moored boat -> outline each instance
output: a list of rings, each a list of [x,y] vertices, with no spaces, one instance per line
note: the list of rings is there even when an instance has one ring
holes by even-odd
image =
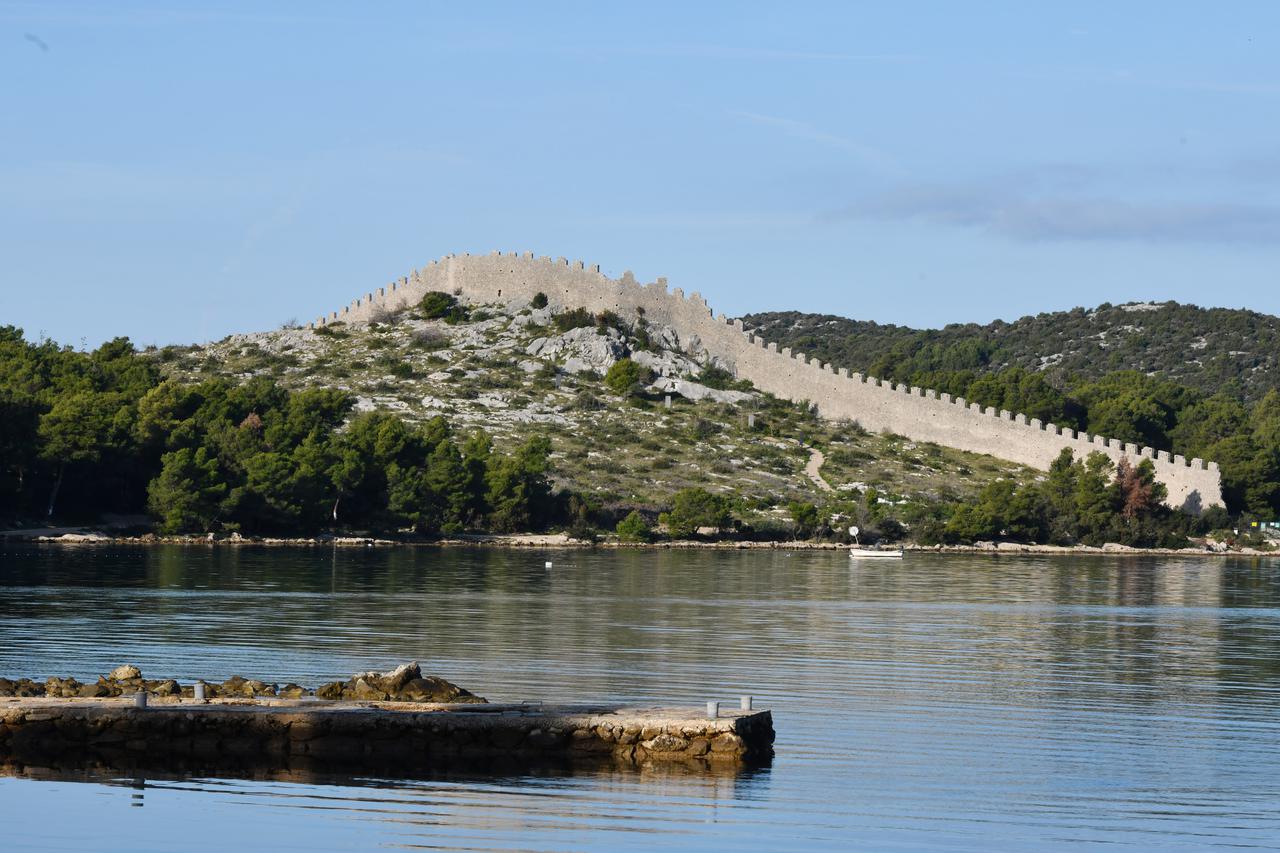
[[[853,559],[861,559],[876,558],[880,559],[889,558],[902,558],[904,554],[903,549],[873,549],[858,547],[850,548],[850,557]]]
[[[903,548],[891,549],[865,548],[859,543],[857,538],[861,530],[856,526],[849,526],[849,533],[854,539],[855,545],[850,548],[850,559],[871,559],[902,558],[904,554]]]

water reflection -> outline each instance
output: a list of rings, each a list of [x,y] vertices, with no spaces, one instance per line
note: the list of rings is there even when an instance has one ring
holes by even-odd
[[[126,660],[157,676],[223,678],[236,674],[310,683],[408,659],[495,700],[688,702],[750,694],[775,713],[777,758],[767,772],[725,776],[521,769],[408,780],[340,776],[209,778],[194,767],[172,779],[105,768],[61,768],[71,775],[0,777],[0,811],[51,808],[68,816],[53,835],[67,846],[89,842],[116,802],[100,795],[140,777],[156,844],[135,849],[175,849],[174,814],[195,808],[202,820],[265,832],[284,849],[382,846],[547,849],[679,847],[765,849],[850,845],[991,850],[1120,843],[1143,848],[1273,847],[1280,829],[1280,575],[1274,559],[1062,558],[912,555],[898,567],[852,566],[842,553],[522,552],[429,549],[10,548],[0,549],[0,675],[97,675]]]

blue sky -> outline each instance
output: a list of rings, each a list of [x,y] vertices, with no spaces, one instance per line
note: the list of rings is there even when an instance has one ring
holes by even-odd
[[[917,326],[995,319],[1110,301],[1167,299],[1280,313],[1280,9],[1275,3],[1004,3],[520,4],[0,3],[0,322],[77,345],[125,333],[141,344],[196,341],[313,318],[442,254],[503,249],[577,258],[702,293],[726,314],[795,308]]]

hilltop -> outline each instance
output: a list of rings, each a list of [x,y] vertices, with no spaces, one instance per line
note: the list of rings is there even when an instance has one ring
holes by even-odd
[[[330,388],[351,394],[355,411],[386,411],[418,424],[440,415],[461,433],[483,427],[502,445],[513,446],[536,434],[551,438],[551,468],[556,487],[582,495],[615,516],[637,507],[654,517],[681,488],[698,487],[734,497],[739,515],[754,526],[790,535],[788,503],[864,502],[866,497],[902,516],[940,502],[970,499],[993,478],[1031,482],[1040,475],[1024,466],[887,434],[870,434],[856,424],[823,421],[808,407],[783,401],[735,380],[712,361],[698,362],[679,348],[671,331],[658,325],[630,323],[614,315],[527,307],[514,312],[500,304],[466,306],[430,318],[418,307],[380,314],[376,320],[236,335],[204,347],[169,347],[151,354],[165,375],[188,384],[220,378],[240,382],[267,377],[287,389]],[[620,360],[636,364],[642,381],[620,392],[605,380]]]
[[[940,329],[918,329],[828,315],[787,312],[754,313],[743,318],[747,326],[766,338],[874,376],[904,379],[916,372],[968,370],[987,374],[1017,367],[1038,373],[1061,391],[1118,371],[1134,371],[1210,394],[1224,390],[1240,399],[1255,400],[1280,387],[1280,317],[1240,309],[1206,308],[1167,302],[1110,305],[1027,316],[1012,322],[994,321],[987,324],[953,324]]]

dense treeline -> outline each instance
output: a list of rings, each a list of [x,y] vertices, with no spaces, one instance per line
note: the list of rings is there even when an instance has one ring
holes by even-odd
[[[288,392],[264,377],[238,384],[216,379],[189,386],[162,379],[151,360],[136,353],[126,338],[111,341],[87,354],[47,342],[27,343],[18,328],[0,327],[0,512],[18,515],[82,516],[149,511],[166,531],[234,530],[249,533],[308,533],[330,527],[383,530],[410,528],[427,535],[473,527],[499,531],[540,530],[558,510],[547,477],[548,441],[534,437],[509,453],[497,452],[488,434],[455,435],[442,418],[416,425],[382,412],[351,414],[353,398],[330,388]]]
[[[825,315],[779,312],[748,315],[743,320],[770,340],[876,376],[889,377],[889,369],[900,370],[902,379],[917,371],[972,370],[991,372],[1016,367],[1044,373],[1053,385],[1082,384],[1123,369],[1154,374],[1210,395],[1221,390],[1241,399],[1254,400],[1280,387],[1280,317],[1243,310],[1200,307],[1169,302],[1157,305],[1103,306],[1027,316],[1013,322],[994,321],[988,324],[953,324],[941,329],[923,330]]]
[[[973,500],[932,502],[885,500],[875,487],[862,490],[856,495],[830,495],[820,504],[794,500],[786,505],[791,524],[788,533],[796,538],[849,541],[849,524],[857,525],[865,542],[892,542],[908,538],[920,545],[963,544],[997,540],[1039,544],[1100,546],[1110,542],[1135,547],[1186,547],[1190,536],[1203,535],[1231,525],[1225,510],[1218,506],[1196,518],[1165,506],[1166,488],[1155,479],[1154,465],[1147,459],[1134,466],[1122,461],[1118,466],[1100,452],[1079,461],[1065,448],[1043,479],[1022,483],[1000,478],[987,484]],[[744,538],[779,538],[783,530],[755,530],[740,518],[741,501],[729,495],[711,493],[701,488],[687,488],[673,495],[670,510],[657,516],[662,532],[673,538],[689,538],[706,529]],[[643,515],[634,511],[618,523],[615,531],[623,542],[650,542],[659,534]],[[1247,544],[1262,545],[1254,536]]]
[[[1168,491],[1155,480],[1153,463],[1144,459],[1135,467],[1123,460],[1118,466],[1102,453],[1093,453],[1083,460],[1074,459],[1070,449],[1064,449],[1042,481],[1019,485],[1005,479],[988,484],[973,502],[956,507],[942,526],[929,528],[927,535],[939,541],[968,542],[1001,538],[1033,543],[1102,545],[1110,542],[1139,547],[1184,547],[1189,533],[1200,533],[1228,523],[1225,513],[1219,508],[1196,520],[1162,505]]]
[[[952,326],[938,331],[921,331],[808,315],[756,315],[752,318],[766,338],[870,375],[945,392],[975,402],[1095,434],[1220,463],[1227,509],[1267,518],[1280,517],[1280,394],[1274,362],[1280,352],[1280,320],[1242,311],[1210,310],[1170,304],[1154,311],[1132,311],[1104,306],[1094,313],[1080,310],[984,326]],[[1143,325],[1142,333],[1116,333],[1120,322]],[[1049,369],[1036,368],[1045,353],[1062,356]],[[1182,377],[1180,382],[1148,375],[1147,371]],[[1199,362],[1195,371],[1188,371],[1187,361]],[[1110,336],[1112,346],[1100,346]]]
[[[601,508],[581,495],[551,489],[548,472],[549,443],[540,437],[500,452],[483,430],[459,435],[440,417],[416,424],[383,412],[353,413],[353,399],[344,391],[320,388],[289,392],[264,376],[240,382],[220,378],[185,384],[163,378],[153,357],[137,353],[127,339],[113,339],[90,353],[24,339],[19,329],[0,326],[0,517],[90,519],[109,513],[149,513],[165,532],[239,531],[248,534],[302,534],[330,530],[388,531],[412,529],[426,536],[464,530],[532,531],[557,523],[585,537],[613,527],[627,541],[690,537],[711,528],[717,537],[776,538],[780,535],[840,538],[854,521],[875,539],[911,538],[926,543],[1005,539],[1059,543],[1169,545],[1228,522],[1222,512],[1195,520],[1162,506],[1163,487],[1154,481],[1150,464],[1115,469],[1101,454],[1081,462],[1063,456],[1040,482],[994,481],[974,501],[883,501],[874,488],[815,504],[790,503],[791,529],[770,527],[767,499],[684,488],[663,507]],[[1013,368],[996,374],[961,370],[932,373],[936,387],[995,405],[1086,428],[1107,418],[1112,436],[1142,429],[1158,447],[1164,440],[1224,463],[1230,505],[1262,515],[1277,502],[1280,395],[1272,393],[1249,405],[1225,394],[1211,396],[1134,373],[1113,374],[1064,394],[1035,373]],[[623,399],[635,393],[638,366],[624,358],[615,365],[604,385]],[[809,407],[774,401],[781,408],[815,418]],[[707,382],[732,380],[708,369]]]

